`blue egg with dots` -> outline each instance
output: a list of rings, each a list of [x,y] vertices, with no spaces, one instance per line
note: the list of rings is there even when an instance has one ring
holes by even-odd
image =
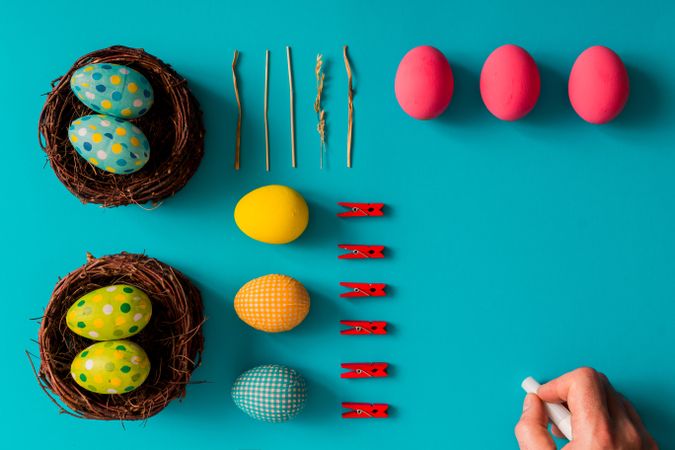
[[[149,142],[143,132],[134,124],[108,115],[97,114],[80,117],[71,123],[68,130],[68,137],[75,151],[90,164],[98,169],[115,174],[132,174],[142,169],[148,161],[150,156]]]
[[[154,102],[154,91],[148,79],[139,72],[127,66],[109,63],[95,63],[82,66],[74,72],[70,80],[71,89],[77,98],[90,109],[120,118],[129,119],[140,117],[150,109]]]

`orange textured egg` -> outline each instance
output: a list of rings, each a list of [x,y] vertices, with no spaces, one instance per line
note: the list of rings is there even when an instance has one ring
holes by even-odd
[[[302,322],[310,311],[310,297],[304,286],[298,281],[286,275],[271,274],[251,280],[243,286],[235,296],[234,307],[240,319],[252,327],[259,330],[272,333],[288,331],[294,328]]]

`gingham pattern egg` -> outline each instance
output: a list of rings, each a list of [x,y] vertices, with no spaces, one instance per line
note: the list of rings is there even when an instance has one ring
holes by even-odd
[[[232,396],[235,403],[240,409],[250,416],[258,420],[269,422],[283,422],[292,419],[301,412],[305,405],[307,397],[307,387],[305,379],[295,370],[281,365],[262,365],[246,371],[237,378],[232,388]]]
[[[94,111],[128,119],[139,117],[146,113],[154,102],[154,95],[152,87],[146,77],[135,70],[126,66],[108,63],[98,63],[85,66],[75,71],[70,80],[71,88],[79,100]]]
[[[276,274],[270,274],[251,280],[243,286],[235,296],[234,305],[236,312],[242,321],[256,329],[267,332],[282,332],[291,330],[302,322],[310,311],[310,297],[304,286],[298,281],[289,276]]]
[[[72,122],[68,130],[69,140],[79,155],[95,167],[115,174],[129,174],[139,171],[147,162],[150,155],[149,143],[142,131],[136,126],[124,120],[107,115],[100,115],[84,116]]]
[[[126,338],[134,335],[141,331],[148,323],[152,314],[152,305],[147,295],[138,288],[128,285],[111,285],[94,290],[79,298],[69,309],[66,315],[66,324],[74,333],[87,338],[100,341]]]
[[[75,357],[71,365],[71,376],[77,384],[91,392],[102,394],[120,394],[130,392],[139,387],[146,379],[150,371],[150,362],[146,353],[139,345],[127,340],[116,340],[96,343],[86,348]]]

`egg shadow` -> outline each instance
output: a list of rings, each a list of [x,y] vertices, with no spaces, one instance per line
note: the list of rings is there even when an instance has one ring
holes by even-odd
[[[328,421],[338,418],[340,413],[340,400],[336,393],[321,381],[326,377],[323,374],[316,372],[310,368],[303,368],[302,373],[308,384],[308,398],[305,409],[302,414],[303,415],[297,419],[310,425],[323,424]]]
[[[664,90],[650,73],[634,65],[627,65],[630,87],[629,97],[623,111],[617,118],[608,124],[611,127],[621,127],[651,129],[660,129],[663,125],[661,122],[666,103],[662,95]]]
[[[197,282],[196,284],[201,291],[205,309],[206,321],[204,325],[205,348],[202,357],[202,364],[193,374],[188,395],[182,402],[186,404],[180,411],[200,422],[207,419],[222,424],[223,417],[232,414],[239,414],[230,398],[230,388],[237,376],[254,365],[259,360],[253,335],[245,330],[246,326],[238,318],[226,299],[218,291]],[[199,414],[193,413],[199,410]]]
[[[567,87],[567,78],[559,71],[545,63],[537,62],[541,83],[540,96],[533,110],[526,116],[518,121],[520,124],[537,126],[552,125],[558,127],[564,122],[571,122],[577,119],[576,114],[572,108],[569,99]]]
[[[335,333],[339,326],[340,317],[344,316],[345,310],[339,305],[339,299],[332,299],[327,295],[313,290],[309,290],[311,302],[310,312],[304,322],[292,331],[294,340],[296,339],[303,340],[320,333]]]
[[[480,95],[479,84],[479,73],[473,72],[461,64],[451,62],[454,79],[454,90],[452,99],[446,111],[433,121],[447,127],[475,128],[480,126],[482,118],[487,114],[489,114],[485,108]]]
[[[320,246],[328,247],[342,242],[347,236],[343,222],[337,217],[335,208],[329,210],[328,206],[336,203],[315,191],[306,195],[306,197],[310,212],[309,223],[307,228],[301,237],[293,245],[317,247]]]
[[[203,112],[203,120],[206,131],[204,145],[204,156],[197,171],[184,187],[175,197],[167,199],[167,205],[184,214],[194,214],[196,210],[220,204],[230,195],[238,189],[241,174],[234,169],[235,140],[237,117],[237,107],[219,92],[214,90],[211,86],[190,80],[189,84],[190,88],[199,101]],[[246,127],[257,127],[257,121],[246,121]]]

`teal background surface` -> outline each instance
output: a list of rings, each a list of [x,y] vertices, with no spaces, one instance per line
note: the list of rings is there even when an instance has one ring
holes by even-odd
[[[635,404],[663,448],[675,448],[675,174],[675,59],[672,55],[675,3],[667,1],[615,1],[405,2],[211,2],[194,0],[187,2],[14,2],[4,5],[0,21],[3,152],[2,272],[4,317],[1,328],[4,374],[1,440],[21,449],[120,448],[170,449],[399,448],[517,449],[512,430],[521,410],[520,382],[527,374],[546,380],[584,364],[604,371]],[[24,350],[36,353],[37,322],[58,278],[83,264],[86,250],[101,255],[122,251],[145,252],[183,270],[202,289],[207,317],[204,362],[192,378],[209,382],[189,387],[187,396],[144,424],[84,421],[61,415],[36,384]],[[37,121],[50,81],[65,72],[79,55],[113,44],[142,47],[166,61],[187,78],[204,111],[207,133],[205,158],[197,174],[179,194],[151,212],[138,207],[107,209],[81,204],[57,180],[37,142]],[[582,50],[599,43],[617,50],[629,70],[632,93],[623,115],[607,126],[590,126],[574,114],[566,96],[566,80],[573,61]],[[524,46],[539,63],[543,89],[536,109],[522,121],[504,124],[490,115],[481,102],[477,81],[483,61],[494,48],[507,42]],[[311,397],[304,414],[286,424],[258,423],[238,411],[228,393],[237,374],[262,363],[282,363],[300,370],[310,383]],[[250,189],[270,183],[288,184],[304,194],[312,210],[307,234],[289,246],[270,246],[250,240],[236,229],[232,215],[235,202]],[[244,282],[266,273],[284,273],[302,280],[312,295],[312,310],[305,323],[292,332],[273,336],[257,332],[239,321],[232,307],[234,294]],[[397,64],[408,48],[429,43],[444,51],[456,74],[455,96],[444,116],[422,123],[406,116],[397,105],[392,86]],[[328,168],[320,172],[314,111],[314,59],[320,51],[327,61]],[[348,43],[356,79],[354,169],[345,169],[346,79],[340,48]],[[235,107],[230,68],[234,48],[242,52],[239,69],[245,113],[242,142],[242,171],[233,171]],[[299,168],[290,169],[285,45],[293,47]],[[339,379],[341,361],[385,360],[394,365],[389,379],[357,381]],[[342,421],[340,401],[390,402],[393,418],[379,421]],[[391,297],[360,302],[340,299],[339,281],[378,281],[391,283]],[[335,217],[337,201],[383,201],[390,207],[384,219],[342,221]],[[389,245],[390,257],[382,261],[339,262],[337,244],[346,242]],[[387,337],[340,337],[339,319],[389,320],[393,330]],[[263,87],[265,49],[271,49],[270,112],[272,172],[264,172]]]

